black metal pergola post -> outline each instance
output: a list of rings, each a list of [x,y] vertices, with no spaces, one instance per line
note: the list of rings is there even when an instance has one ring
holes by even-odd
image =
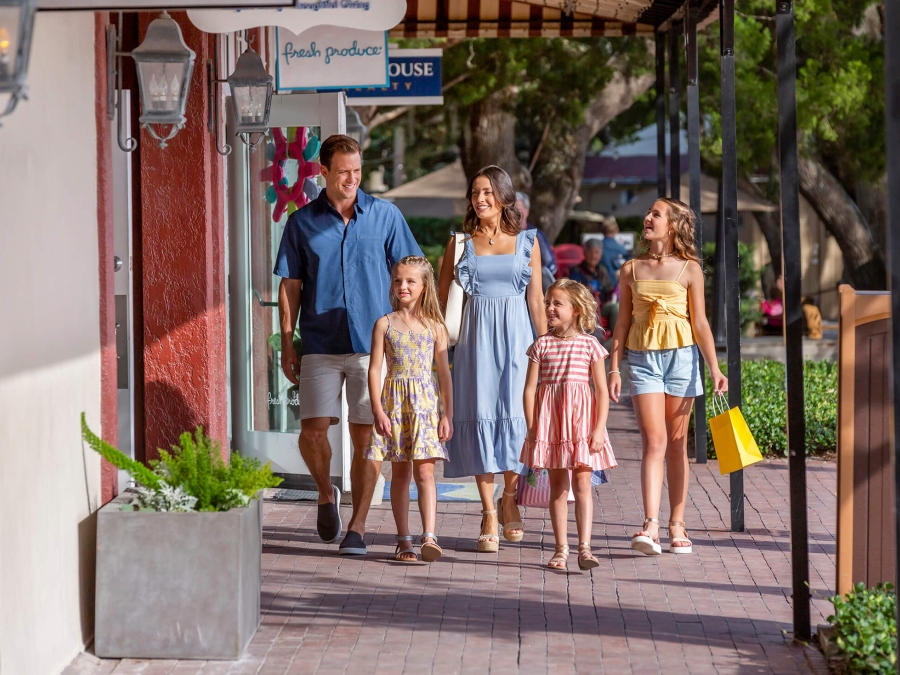
[[[776,24],[781,212],[782,247],[782,268],[786,365],[787,432],[789,455],[792,589],[794,638],[806,641],[810,639],[811,630],[810,621],[809,566],[806,479],[803,352],[803,331],[800,220],[796,103],[796,62],[793,0],[777,0]]]
[[[673,22],[669,34],[669,119],[669,184],[670,196],[675,199],[680,199],[681,170],[680,135],[680,56],[679,51],[682,41],[681,22]]]
[[[686,43],[687,95],[687,119],[689,170],[689,201],[695,216],[695,243],[698,253],[702,256],[703,239],[701,205],[700,174],[700,120],[697,21],[699,9],[699,0],[690,0],[686,7],[686,21],[685,25]],[[701,395],[695,398],[694,417],[696,463],[707,463],[707,435],[705,401],[705,396]],[[704,372],[704,363],[701,355],[700,360],[701,377]]]
[[[900,396],[897,392],[897,387],[900,382],[900,191],[893,189],[888,191],[888,246],[890,253],[888,260],[891,297],[892,335],[891,373],[893,398],[893,435],[895,487],[895,541],[900,542]],[[900,7],[896,1],[885,2],[885,65],[887,184],[891,186],[900,185]],[[900,546],[896,546],[897,558],[895,569],[900,577]],[[897,667],[900,674],[900,659]],[[897,609],[900,617],[900,604]]]
[[[665,116],[666,110],[666,102],[665,97],[666,93],[665,74],[666,48],[666,33],[656,32],[656,39],[655,57],[656,65],[656,102],[657,154],[657,179],[658,197],[666,197],[666,179],[667,181],[665,132],[666,122]]]
[[[739,407],[742,401],[741,388],[741,334],[739,274],[738,265],[737,175],[734,27],[734,0],[720,0],[721,112],[722,138],[722,205],[724,232],[724,261],[726,285],[726,319],[728,378],[729,386],[728,398],[730,407]],[[744,531],[744,488],[742,471],[734,471],[730,477],[731,531]]]

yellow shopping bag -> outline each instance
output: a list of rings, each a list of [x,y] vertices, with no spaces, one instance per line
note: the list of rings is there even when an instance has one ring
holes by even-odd
[[[709,420],[710,429],[720,468],[720,474],[724,475],[744,468],[754,463],[762,460],[762,455],[742,414],[738,407],[727,409],[724,399],[724,395],[714,395],[713,400],[713,412],[720,412]]]

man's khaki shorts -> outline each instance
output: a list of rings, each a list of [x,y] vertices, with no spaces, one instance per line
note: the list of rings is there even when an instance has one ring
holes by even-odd
[[[341,414],[341,395],[342,387],[346,381],[346,388],[349,422],[359,424],[374,424],[368,388],[368,371],[370,359],[369,354],[354,353],[341,355],[311,354],[302,356],[298,391],[300,419],[323,418],[330,418],[332,426],[338,424]]]

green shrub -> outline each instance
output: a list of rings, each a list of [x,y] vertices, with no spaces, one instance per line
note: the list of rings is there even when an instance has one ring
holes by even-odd
[[[829,598],[835,609],[834,615],[828,617],[828,621],[834,625],[834,634],[831,639],[836,645],[850,674],[887,674],[896,672],[897,652],[897,628],[895,612],[896,598],[893,585],[880,583],[873,589],[867,589],[861,582],[843,598],[836,596]]]
[[[180,486],[190,495],[197,499],[196,511],[222,511],[245,505],[261,490],[267,487],[276,487],[283,479],[272,476],[270,464],[261,467],[258,459],[244,457],[233,451],[228,464],[223,461],[220,444],[204,434],[202,427],[198,427],[193,437],[186,431],[179,439],[180,445],[172,447],[172,453],[160,450],[160,459],[149,462],[155,471],[171,485]]]
[[[228,465],[223,461],[219,442],[211,440],[198,426],[193,437],[188,431],[180,435],[180,446],[173,446],[171,453],[160,449],[160,459],[150,462],[152,469],[132,459],[98,437],[90,430],[82,413],[81,422],[84,439],[92,448],[116,467],[128,472],[139,486],[139,506],[146,509],[162,511],[223,511],[247,505],[262,489],[279,485],[283,479],[273,476],[269,463],[261,467],[259,459],[243,457],[236,452],[232,453]]]
[[[787,456],[785,367],[781,362],[764,359],[751,361],[742,361],[742,400],[741,411],[762,453],[770,455]],[[837,440],[837,363],[828,361],[805,361],[804,366],[804,403],[806,430],[805,445],[807,455],[834,452]],[[712,403],[713,387],[707,372],[705,376],[707,418],[714,416]],[[708,435],[708,451],[714,456],[712,437]],[[727,373],[727,364],[719,363],[722,370]]]

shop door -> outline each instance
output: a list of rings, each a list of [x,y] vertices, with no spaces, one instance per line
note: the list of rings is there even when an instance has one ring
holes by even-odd
[[[233,151],[229,159],[229,298],[231,411],[232,447],[241,453],[272,464],[273,471],[285,478],[283,487],[308,488],[314,486],[297,447],[300,428],[297,387],[288,380],[280,367],[280,333],[277,297],[280,278],[272,274],[282,234],[291,212],[305,200],[287,201],[306,186],[305,195],[314,196],[316,174],[299,152],[301,138],[307,138],[307,144],[313,146],[331,134],[345,132],[345,97],[343,92],[322,94],[298,94],[274,97],[270,119],[272,131],[267,139],[251,149],[234,136],[230,119],[228,125]],[[332,481],[345,491],[349,489],[350,445],[344,402],[340,423],[330,428],[329,439],[333,451],[331,469]]]

